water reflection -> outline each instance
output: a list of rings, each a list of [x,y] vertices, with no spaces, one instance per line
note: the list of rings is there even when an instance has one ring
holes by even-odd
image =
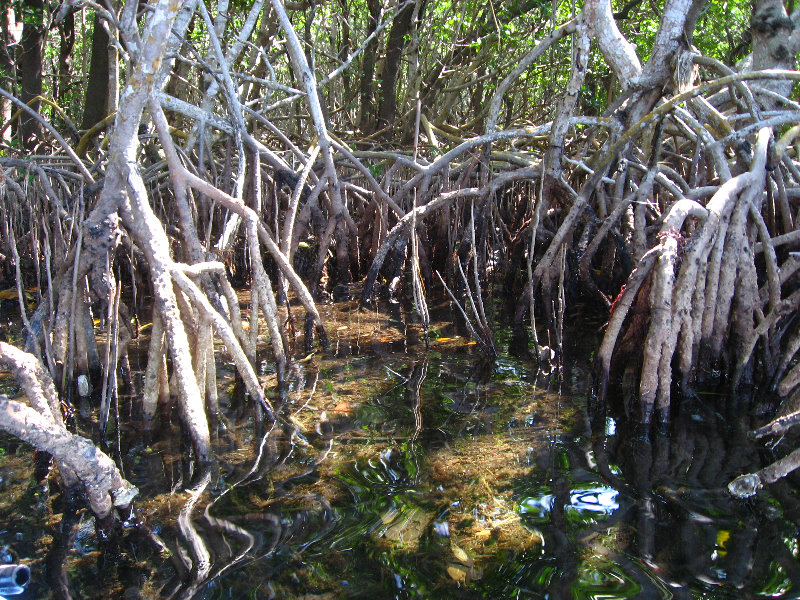
[[[748,504],[732,499],[724,488],[730,478],[755,466],[748,463],[758,456],[745,435],[749,425],[742,414],[720,415],[708,406],[686,406],[668,432],[649,433],[623,421],[615,422],[602,413],[593,415],[590,442],[579,439],[554,445],[549,456],[538,456],[547,486],[541,487],[542,477],[536,477],[536,495],[529,489],[521,491],[520,509],[526,520],[542,529],[545,539],[543,557],[520,568],[515,575],[517,584],[504,592],[520,594],[520,581],[533,598],[537,589],[557,598],[696,598],[795,597],[799,588],[795,523],[782,518],[775,502],[763,496]]]
[[[586,360],[566,352],[562,379],[536,371],[534,364],[505,353],[493,364],[486,364],[465,340],[439,332],[428,351],[407,336],[408,325],[396,315],[388,317],[390,333],[352,335],[360,317],[354,312],[340,317],[338,348],[347,357],[314,356],[295,365],[287,401],[277,425],[267,424],[221,369],[220,381],[225,385],[215,442],[221,462],[210,471],[196,472],[183,455],[181,430],[166,420],[146,446],[133,434],[122,449],[127,475],[145,493],[121,540],[103,542],[76,510],[63,510],[60,527],[46,529],[56,540],[46,550],[49,588],[31,583],[34,597],[190,598],[532,598],[705,598],[796,597],[800,591],[797,532],[800,510],[796,491],[785,481],[747,503],[730,498],[724,486],[738,473],[756,471],[758,458],[746,435],[751,426],[744,403],[717,414],[711,401],[683,407],[668,431],[644,432],[617,413],[586,407]],[[509,344],[509,336],[499,331],[498,344]]]
[[[584,517],[592,521],[597,514],[609,515],[620,508],[617,502],[618,491],[609,487],[593,487],[586,489],[571,490],[568,503],[565,507],[566,512],[574,513],[578,518]],[[545,495],[527,497],[520,501],[520,513],[528,519],[541,520],[548,518],[557,499],[554,494],[543,494]]]

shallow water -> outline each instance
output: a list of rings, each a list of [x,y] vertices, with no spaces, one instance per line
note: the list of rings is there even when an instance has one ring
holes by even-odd
[[[183,457],[180,428],[165,419],[147,440],[138,421],[135,395],[120,399],[125,425],[118,436],[125,474],[142,492],[121,539],[101,540],[85,512],[66,509],[56,487],[34,483],[29,448],[5,438],[0,465],[0,557],[30,563],[34,580],[23,598],[484,598],[707,598],[796,597],[800,594],[795,491],[784,484],[747,502],[731,499],[724,487],[734,476],[757,468],[758,455],[745,435],[753,425],[743,404],[708,396],[681,409],[667,432],[644,434],[618,414],[587,408],[592,327],[568,337],[583,342],[567,350],[562,374],[538,372],[534,363],[510,355],[508,333],[498,332],[501,357],[491,365],[447,318],[434,324],[430,349],[401,308],[359,312],[351,303],[329,308],[327,320],[334,351],[329,355],[313,354],[296,364],[288,400],[277,426],[260,421],[254,406],[235,392],[231,367],[219,356],[222,414],[216,429],[219,464],[207,472],[195,472]]]

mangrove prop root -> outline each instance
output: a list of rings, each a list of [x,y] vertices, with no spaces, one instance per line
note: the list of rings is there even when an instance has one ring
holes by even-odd
[[[687,199],[676,202],[662,220],[659,246],[642,256],[639,268],[631,274],[624,292],[614,308],[598,357],[601,365],[601,387],[606,383],[615,343],[635,290],[641,283],[643,270],[653,270],[653,282],[650,292],[650,326],[644,341],[642,370],[638,380],[643,422],[649,422],[656,410],[662,418],[667,418],[670,405],[673,357],[677,349],[683,352],[694,352],[697,322],[710,323],[710,329],[700,331],[706,338],[698,341],[711,348],[713,360],[720,359],[725,340],[738,337],[745,338],[753,329],[753,313],[741,315],[733,324],[734,330],[727,328],[728,315],[735,295],[747,292],[748,286],[735,285],[735,274],[747,272],[755,276],[754,255],[752,250],[743,253],[750,208],[764,189],[766,152],[771,133],[766,127],[759,132],[751,169],[733,178],[720,187],[705,207]],[[702,225],[687,239],[680,233],[689,216],[702,221]],[[712,256],[712,267],[717,274],[711,282],[705,265],[707,256]],[[771,298],[773,307],[780,302],[779,291],[772,283]],[[684,356],[680,363],[685,368],[696,363]],[[742,270],[739,260],[749,260],[748,269]],[[695,290],[705,289],[702,303]],[[679,347],[678,342],[683,333],[684,341]],[[702,305],[705,311],[696,310]]]
[[[32,355],[0,341],[0,361],[12,370],[25,391],[31,406],[0,396],[0,426],[3,430],[52,455],[68,487],[79,481],[83,487],[92,510],[98,518],[104,519],[110,515],[114,506],[126,506],[138,493],[137,489],[123,478],[113,461],[86,438],[68,432],[62,419],[60,405],[53,381],[37,359]]]

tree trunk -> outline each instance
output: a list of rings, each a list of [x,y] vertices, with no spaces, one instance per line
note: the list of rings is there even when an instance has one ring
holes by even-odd
[[[362,73],[360,83],[360,118],[359,127],[365,133],[371,133],[374,129],[375,122],[374,115],[374,74],[377,57],[378,37],[374,36],[366,46],[362,66]],[[368,0],[369,18],[368,35],[372,34],[377,27],[381,9],[380,0]]]
[[[380,104],[378,113],[379,127],[383,127],[392,123],[396,117],[397,103],[397,94],[396,89],[398,76],[401,66],[401,61],[406,42],[406,36],[410,30],[413,13],[413,4],[409,3],[403,6],[393,22],[386,45],[385,60],[381,80]]]
[[[11,20],[16,21],[16,16],[14,10],[10,7],[0,10],[0,69],[3,75],[7,77],[14,65],[14,61],[8,49],[17,42],[11,36]]]
[[[75,25],[74,12],[69,10],[62,21],[59,25],[60,44],[59,48],[58,71],[57,86],[54,95],[59,104],[63,105],[68,93],[70,85],[71,77],[72,53],[75,41]]]
[[[16,21],[15,11],[10,7],[0,10],[0,84],[7,89],[12,87],[14,63],[12,56],[9,49],[15,41],[12,37],[10,28],[12,19]],[[0,99],[0,122],[7,123],[11,118],[11,101],[4,97]],[[0,140],[5,143],[9,142],[11,138],[11,132],[10,128],[5,128],[0,135]]]
[[[42,48],[45,35],[45,29],[43,23],[44,16],[43,11],[44,5],[41,0],[26,0],[25,5],[33,10],[33,16],[25,21],[20,42],[18,54],[18,74],[21,85],[20,96],[21,101],[27,104],[42,93]],[[20,137],[22,146],[25,150],[32,151],[41,135],[41,125],[31,116],[23,113],[20,125]],[[38,111],[40,102],[36,101],[30,104],[31,108]]]
[[[796,26],[789,17],[782,1],[778,0],[758,0],[755,5],[751,20],[752,42],[752,70],[777,69],[793,69],[795,64],[795,56],[798,51],[796,39],[792,39],[791,35]],[[759,87],[773,91],[787,98],[791,95],[793,82],[789,80],[759,83]],[[778,109],[785,108],[779,100],[773,99],[765,99],[762,104],[767,109]]]
[[[84,103],[84,109],[81,128],[85,130],[100,122],[107,116],[106,111],[109,86],[109,46],[110,40],[98,14],[94,14],[90,65]]]
[[[150,271],[155,306],[164,321],[166,341],[172,361],[184,423],[192,440],[197,459],[201,462],[210,461],[212,452],[209,429],[199,388],[192,366],[189,340],[179,314],[171,273],[174,263],[170,255],[169,241],[161,223],[153,212],[148,200],[147,191],[138,170],[132,168],[132,161],[138,146],[137,134],[145,104],[155,82],[153,74],[158,72],[173,23],[181,7],[166,0],[160,0],[154,6],[141,39],[149,41],[144,45],[139,39],[129,39],[131,43],[141,44],[138,60],[132,67],[122,95],[109,145],[109,159],[104,186],[96,205],[85,224],[91,232],[91,223],[117,217],[115,213],[118,209],[131,238],[144,252]],[[139,34],[134,20],[125,33],[130,38],[138,38]]]

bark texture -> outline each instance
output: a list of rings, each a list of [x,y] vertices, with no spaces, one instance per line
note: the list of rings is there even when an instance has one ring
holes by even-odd
[[[127,506],[139,491],[124,479],[112,460],[87,439],[67,431],[61,413],[60,402],[53,383],[46,371],[35,357],[0,341],[0,361],[9,367],[17,378],[25,391],[31,407],[0,394],[0,420],[2,429],[52,456],[58,466],[68,488],[80,482],[93,512],[101,520],[110,516],[115,506],[120,507]]]

